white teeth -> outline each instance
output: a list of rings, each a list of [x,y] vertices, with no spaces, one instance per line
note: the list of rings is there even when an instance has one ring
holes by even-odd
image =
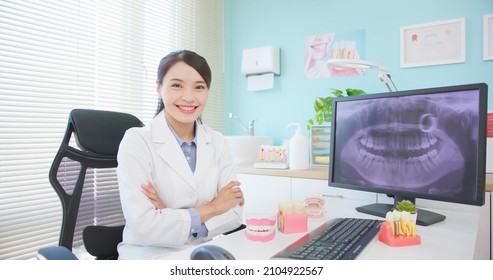
[[[422,135],[421,140],[421,148],[425,149],[429,147],[430,147],[429,137],[425,136],[427,135]]]
[[[370,154],[372,150],[377,151],[382,151],[388,149],[392,150],[396,150],[419,151],[429,149],[437,143],[438,141],[437,137],[431,134],[421,134],[409,135],[402,137],[396,137],[392,139],[386,139],[385,136],[370,136],[367,134],[360,137],[359,142],[361,146],[368,150]]]
[[[428,154],[430,158],[436,158],[438,154],[438,151],[436,149],[432,149],[434,150],[431,150]]]
[[[406,141],[406,149],[408,150],[412,150],[413,146],[413,144],[411,138],[406,138],[405,143]]]
[[[422,161],[422,163],[426,161],[427,161],[428,157],[427,155],[422,155],[418,157],[421,163]]]
[[[372,147],[373,149],[373,138],[369,137],[367,140],[367,147],[371,149]]]
[[[428,165],[429,159],[428,161],[428,156],[426,155],[422,155],[420,156],[419,157],[419,161],[421,162],[421,166],[428,172],[430,171],[430,166]]]
[[[180,106],[180,109],[187,111],[191,111],[194,110],[195,107],[191,106]]]
[[[363,137],[360,139],[360,143],[365,146],[366,146],[367,139],[366,135],[365,137]]]
[[[365,160],[365,167],[367,168],[371,167],[376,157],[374,154],[368,153],[367,154],[366,153],[367,157]]]
[[[430,159],[436,167],[437,166],[441,163],[440,155],[439,157],[438,152],[436,149],[435,149],[431,151],[428,154],[428,155]]]
[[[420,174],[424,172],[430,172],[437,166],[438,166],[441,160],[437,150],[435,148],[427,153],[420,156],[411,157],[406,159],[387,159],[381,156],[371,154],[366,152],[365,150],[361,149],[358,155],[358,160],[367,168],[373,168],[376,170],[391,170],[395,171],[399,169],[407,170],[415,174]]]
[[[365,150],[361,148],[359,151],[359,152],[357,156],[357,161],[362,161],[366,156],[366,150]]]
[[[248,225],[247,229],[249,233],[249,234],[259,236],[266,236],[270,234],[274,231],[275,227],[273,226],[258,226]]]
[[[431,145],[435,145],[433,144],[437,143],[438,140],[437,139],[433,134],[429,134],[429,141]]]
[[[421,138],[418,136],[416,136],[415,139],[415,149],[417,150],[421,149],[421,141],[420,143]]]
[[[359,151],[356,154],[356,159],[365,169],[373,168],[395,172],[401,169],[409,171],[415,174],[421,174],[424,172],[432,172],[436,166],[440,164],[441,160],[438,150],[434,147],[438,140],[436,136],[430,133],[409,133],[400,137],[394,137],[391,139],[386,139],[384,134],[380,135],[372,135],[367,133],[360,136],[358,141],[360,145]],[[386,150],[397,153],[400,158],[386,157],[382,152]]]
[[[414,157],[416,158],[412,158],[411,160],[414,167],[414,174],[419,174],[420,170],[421,172],[420,165],[418,158]]]

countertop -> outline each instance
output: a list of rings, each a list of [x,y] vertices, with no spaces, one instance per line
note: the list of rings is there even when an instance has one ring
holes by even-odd
[[[272,176],[290,177],[295,178],[315,179],[328,180],[328,166],[313,166],[306,170],[277,169],[259,168],[253,168],[253,164],[242,164],[237,166],[237,172],[243,174],[263,175]]]
[[[328,166],[312,166],[306,170],[277,169],[271,169],[253,168],[253,164],[239,164],[237,167],[237,172],[243,174],[263,175],[272,176],[277,176],[297,178],[314,179],[328,180]],[[486,191],[493,192],[493,173],[486,173]]]

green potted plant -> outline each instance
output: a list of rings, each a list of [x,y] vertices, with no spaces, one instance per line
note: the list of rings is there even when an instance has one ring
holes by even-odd
[[[400,212],[406,212],[410,213],[410,217],[412,221],[413,221],[415,225],[417,221],[417,208],[416,208],[414,203],[409,200],[401,200],[394,206],[394,210]]]
[[[417,212],[417,210],[414,204],[409,200],[401,200],[396,204],[394,208],[395,210],[403,212],[404,211],[408,212],[412,214],[416,214]]]
[[[320,125],[331,122],[332,118],[332,102],[333,98],[348,96],[362,95],[367,94],[362,90],[349,88],[344,92],[341,90],[332,88],[329,96],[325,97],[318,97],[315,99],[314,106],[315,114],[314,119],[308,120],[307,127],[310,131],[310,127],[316,123]]]

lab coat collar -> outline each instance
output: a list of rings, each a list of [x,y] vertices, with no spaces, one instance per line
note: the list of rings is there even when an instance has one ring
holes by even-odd
[[[163,110],[151,121],[152,140],[156,147],[157,154],[179,175],[194,189],[207,174],[208,167],[213,157],[213,148],[211,147],[212,141],[210,135],[203,126],[196,122],[197,155],[196,170],[193,174],[174,135],[168,125]]]
[[[196,129],[197,137],[197,156],[196,167],[194,175],[195,184],[199,185],[204,183],[208,172],[210,172],[211,162],[213,162],[214,154],[214,150],[211,135],[207,131],[203,125],[196,123],[197,131]]]

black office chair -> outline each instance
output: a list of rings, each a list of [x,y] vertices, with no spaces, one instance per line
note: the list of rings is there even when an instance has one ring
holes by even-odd
[[[73,243],[79,210],[86,174],[87,168],[113,168],[117,166],[117,153],[120,142],[126,130],[132,127],[140,127],[144,125],[139,119],[132,115],[124,113],[98,110],[82,109],[73,109],[70,114],[66,131],[61,145],[53,161],[49,174],[49,180],[61,200],[63,215],[59,241],[58,246],[43,248],[38,251],[38,259],[78,259],[72,252]],[[118,259],[117,245],[122,241],[123,225],[110,226],[98,225],[89,225],[83,229],[82,239],[87,252],[98,259]],[[69,184],[64,180],[60,182],[58,176],[60,169],[65,168],[67,159],[77,162],[80,166],[75,185]],[[73,133],[78,149],[70,145]]]
[[[72,253],[73,243],[80,203],[83,191],[87,168],[112,168],[117,166],[116,157],[120,141],[128,128],[144,126],[140,120],[129,114],[107,111],[80,109],[74,109],[70,114],[66,131],[64,138],[50,170],[49,178],[62,203],[63,217],[59,242],[59,246],[46,247],[38,250],[38,259],[67,260],[74,260],[78,258]],[[118,258],[117,245],[121,242],[124,225],[111,226],[95,225],[89,225],[83,228],[82,238],[86,251],[99,260],[109,260]],[[61,165],[65,158],[75,161],[80,163],[80,169],[75,186],[62,184],[57,176]],[[70,145],[72,134],[74,134],[78,149]],[[245,224],[225,234],[229,234],[245,228]]]

